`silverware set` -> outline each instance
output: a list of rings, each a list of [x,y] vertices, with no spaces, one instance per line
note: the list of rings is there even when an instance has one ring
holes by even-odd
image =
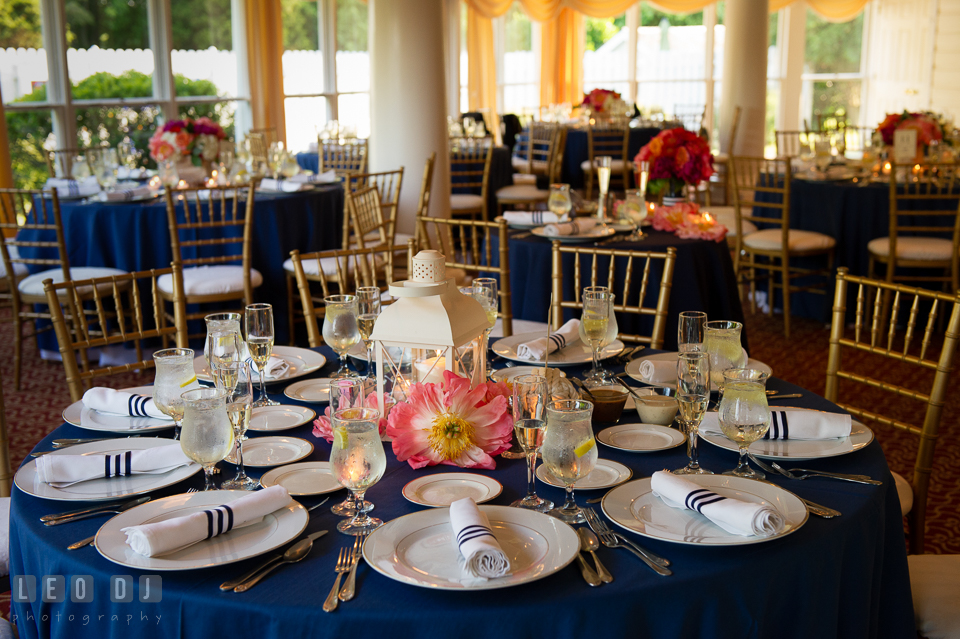
[[[40,517],[45,526],[54,526],[111,513],[121,513],[131,508],[147,502],[152,498],[149,496],[143,496],[124,503],[113,503],[48,515]]]
[[[769,473],[781,475],[789,479],[796,480],[802,480],[813,477],[818,477],[863,484],[876,485],[882,485],[881,481],[875,480],[865,475],[836,473],[802,468],[786,469],[782,467],[774,461],[763,462],[753,454],[748,453],[748,457],[759,467]]]
[[[323,605],[323,611],[332,612],[337,608],[339,600],[345,602],[351,600],[355,594],[355,580],[356,570],[362,555],[362,547],[366,534],[356,536],[352,549],[341,548],[334,570],[336,574],[335,582]],[[340,586],[341,579],[344,574],[349,574],[341,590]]]
[[[606,523],[602,521],[593,509],[588,507],[582,507],[581,509],[591,530],[598,535],[604,546],[611,548],[624,548],[633,553],[655,572],[662,576],[668,576],[673,574],[669,567],[670,561],[638,545],[611,529]]]

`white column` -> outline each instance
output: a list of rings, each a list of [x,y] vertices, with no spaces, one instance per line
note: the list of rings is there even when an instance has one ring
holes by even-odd
[[[734,108],[739,105],[742,109],[738,131],[736,148],[733,152],[742,155],[763,156],[766,96],[767,45],[768,41],[768,0],[728,0],[724,20],[726,26],[721,104],[721,143],[728,143]]]
[[[393,170],[402,165],[406,170],[399,208],[398,231],[413,234],[417,200],[425,161],[435,151],[438,159],[434,169],[430,215],[436,217],[449,217],[450,176],[447,145],[443,23],[443,0],[370,0],[371,102],[370,168],[374,171]]]
[[[444,0],[444,35],[446,86],[447,115],[458,119],[460,112],[460,0]]]
[[[777,127],[782,130],[802,130],[801,101],[803,83],[802,78],[805,48],[807,5],[803,0],[799,0],[782,10],[778,37],[781,54],[781,81],[780,100]]]

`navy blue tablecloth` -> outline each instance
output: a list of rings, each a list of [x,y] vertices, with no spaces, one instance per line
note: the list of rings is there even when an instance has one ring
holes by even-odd
[[[94,547],[67,552],[66,545],[95,533],[105,519],[92,519],[56,527],[42,527],[38,517],[76,506],[43,500],[13,490],[10,530],[11,575],[66,575],[92,575],[95,587],[93,603],[14,603],[11,611],[23,637],[128,638],[290,637],[460,637],[488,639],[492,633],[510,637],[578,637],[725,638],[759,637],[841,639],[913,637],[913,613],[898,496],[879,443],[873,442],[861,451],[839,457],[806,462],[804,466],[870,475],[885,481],[881,488],[826,480],[793,481],[771,476],[769,480],[806,498],[842,511],[843,516],[828,520],[813,517],[791,535],[763,543],[734,547],[696,547],[626,535],[672,560],[673,577],[658,577],[629,552],[603,548],[598,554],[616,578],[614,583],[591,590],[573,565],[542,580],[506,590],[444,593],[405,585],[387,579],[361,563],[357,573],[357,597],[329,615],[320,606],[332,584],[337,553],[353,541],[333,529],[339,520],[324,506],[314,512],[307,531],[328,530],[304,562],[285,567],[245,594],[219,592],[218,585],[251,569],[257,558],[224,567],[162,574],[162,602],[111,604],[108,590],[111,575],[131,575],[135,582],[144,572],[115,565],[100,557]],[[412,479],[439,472],[471,472],[444,466],[414,471],[387,450],[387,473],[366,495],[376,506],[374,514],[385,521],[423,509],[404,500],[400,489]],[[636,478],[685,464],[685,447],[647,454],[632,454],[600,446],[600,456],[628,465]],[[498,459],[496,471],[479,471],[500,481],[505,489],[491,504],[507,505],[525,492],[524,461]],[[701,463],[707,468],[720,472],[735,466],[736,453],[701,444]],[[768,388],[805,394],[793,405],[831,411],[839,409],[822,398],[773,377]],[[313,461],[328,460],[330,445],[312,438],[309,425],[283,433],[314,441]],[[64,424],[36,447],[49,450],[52,438],[92,436],[90,432]],[[203,485],[200,474],[156,495],[160,497]],[[562,490],[538,483],[538,493],[558,503],[563,497]],[[578,491],[578,501],[599,495],[602,491]],[[223,463],[221,476],[231,476],[234,467]],[[332,364],[316,375],[330,375]],[[302,498],[307,507],[319,499]],[[320,349],[333,362],[332,350]],[[330,504],[345,496],[337,491]],[[623,422],[637,420],[628,412]],[[582,367],[566,370],[581,375]]]

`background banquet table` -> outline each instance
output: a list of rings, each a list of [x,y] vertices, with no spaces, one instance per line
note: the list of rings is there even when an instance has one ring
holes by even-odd
[[[329,615],[320,606],[332,584],[337,553],[353,541],[333,529],[338,520],[327,508],[345,495],[342,490],[312,515],[307,531],[328,530],[305,561],[285,567],[245,594],[221,593],[217,585],[252,568],[256,558],[225,567],[162,574],[162,602],[114,604],[107,595],[110,575],[132,575],[135,585],[142,572],[114,565],[99,556],[93,547],[67,552],[66,545],[97,532],[103,517],[51,528],[40,525],[39,517],[71,506],[28,496],[15,488],[11,508],[11,575],[92,575],[95,591],[92,604],[13,603],[21,637],[175,637],[257,637],[284,639],[294,636],[353,637],[411,636],[488,638],[493,631],[511,637],[548,636],[563,638],[620,636],[729,638],[738,637],[828,638],[913,637],[913,617],[902,525],[896,490],[880,445],[875,441],[859,452],[804,464],[826,470],[866,473],[885,482],[879,487],[822,480],[795,482],[770,476],[771,482],[844,513],[831,520],[812,517],[793,534],[763,543],[736,547],[695,547],[627,535],[672,560],[673,577],[657,576],[629,552],[603,548],[598,553],[615,578],[615,583],[589,589],[574,565],[542,580],[506,590],[447,592],[413,587],[389,580],[362,563],[357,572],[357,597]],[[386,476],[366,494],[376,506],[374,513],[385,521],[423,509],[400,496],[403,485],[416,478],[436,472],[468,472],[446,466],[414,470],[388,452]],[[600,457],[627,464],[637,478],[685,463],[684,447],[646,454],[631,454],[600,446]],[[496,471],[478,471],[499,480],[505,489],[491,504],[507,505],[520,496],[526,485],[523,460],[497,460]],[[768,388],[805,394],[792,405],[834,411],[839,410],[824,399],[773,377]],[[718,472],[734,466],[736,454],[702,443],[701,463]],[[284,433],[312,440],[317,446],[309,460],[328,460],[330,445],[312,437],[308,425]],[[52,438],[90,436],[89,432],[65,424],[39,443],[37,450],[49,450]],[[154,496],[159,497],[203,485],[199,474]],[[558,503],[563,491],[537,483],[540,494]],[[577,501],[599,495],[601,491],[579,491]],[[220,477],[231,476],[234,467],[223,463]],[[319,498],[306,497],[303,505],[315,504]],[[333,362],[333,352],[324,347],[321,351]],[[316,375],[330,375],[332,364]],[[295,403],[281,395],[273,395],[284,403]]]

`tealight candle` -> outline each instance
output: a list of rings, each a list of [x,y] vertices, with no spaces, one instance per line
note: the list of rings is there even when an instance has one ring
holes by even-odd
[[[181,179],[177,184],[177,189],[184,189],[188,187],[188,185],[185,180]]]

